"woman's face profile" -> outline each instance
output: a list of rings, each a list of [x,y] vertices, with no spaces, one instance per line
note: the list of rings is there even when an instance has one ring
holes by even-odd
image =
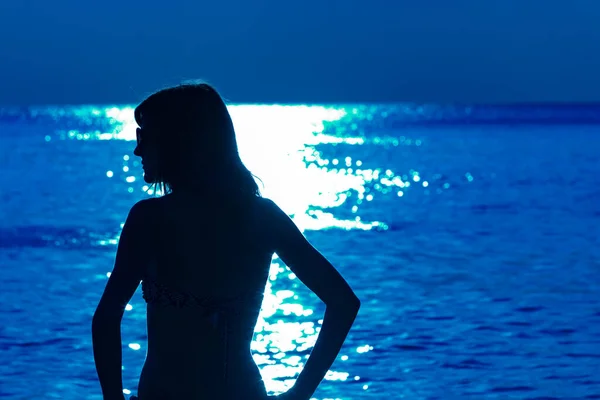
[[[136,128],[136,140],[137,144],[133,153],[141,158],[142,167],[144,172],[144,181],[147,183],[153,183],[155,179],[157,168],[157,160],[156,147],[153,143],[154,141],[149,137],[148,130],[141,127]]]

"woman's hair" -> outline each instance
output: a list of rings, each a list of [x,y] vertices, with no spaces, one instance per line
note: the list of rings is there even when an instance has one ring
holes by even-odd
[[[191,187],[207,189],[224,190],[230,194],[260,196],[259,188],[253,176],[243,163],[239,155],[233,123],[223,99],[215,89],[206,83],[186,84],[161,90],[151,95],[135,108],[134,114],[136,122],[142,129],[145,145],[153,147],[157,155],[157,169],[152,184],[161,188],[165,194],[181,188]]]

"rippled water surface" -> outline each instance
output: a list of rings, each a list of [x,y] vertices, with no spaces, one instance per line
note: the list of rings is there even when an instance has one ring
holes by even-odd
[[[600,399],[600,107],[451,107],[395,105],[377,106],[271,106],[231,105],[241,156],[251,171],[265,182],[262,192],[289,213],[309,238],[341,271],[362,300],[362,310],[338,360],[315,395],[316,399]],[[90,320],[113,264],[119,230],[130,207],[146,195],[140,166],[131,154],[136,134],[131,107],[99,107],[0,109],[0,367],[0,397],[15,399],[50,398],[101,399],[91,352]],[[270,393],[281,392],[292,384],[317,336],[324,306],[275,258],[252,348]],[[144,303],[139,288],[125,314],[122,332],[125,387],[134,394],[146,349]]]

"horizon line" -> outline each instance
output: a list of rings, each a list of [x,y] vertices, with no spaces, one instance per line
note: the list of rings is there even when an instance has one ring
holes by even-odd
[[[245,106],[249,105],[260,106],[323,106],[327,107],[344,106],[392,106],[396,105],[413,106],[458,107],[496,107],[500,108],[519,107],[563,107],[567,106],[574,107],[600,107],[600,100],[596,101],[583,101],[579,102],[565,101],[537,101],[493,102],[459,102],[411,101],[367,101],[361,102],[357,101],[333,102],[259,102],[230,102],[226,101],[227,106]],[[0,109],[31,108],[40,108],[44,107],[53,108],[66,107],[64,108],[79,107],[134,107],[140,102],[102,102],[96,103],[83,102],[79,103],[34,103],[23,105],[0,104]]]

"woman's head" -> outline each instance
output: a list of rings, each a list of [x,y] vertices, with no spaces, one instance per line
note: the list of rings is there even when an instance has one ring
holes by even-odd
[[[185,189],[222,189],[239,194],[259,195],[258,187],[252,175],[244,165],[239,156],[233,123],[224,101],[215,89],[207,84],[186,84],[161,90],[151,95],[135,109],[135,119],[139,127],[137,131],[137,145],[133,153],[141,157],[144,170],[144,181],[161,187],[164,193]]]

